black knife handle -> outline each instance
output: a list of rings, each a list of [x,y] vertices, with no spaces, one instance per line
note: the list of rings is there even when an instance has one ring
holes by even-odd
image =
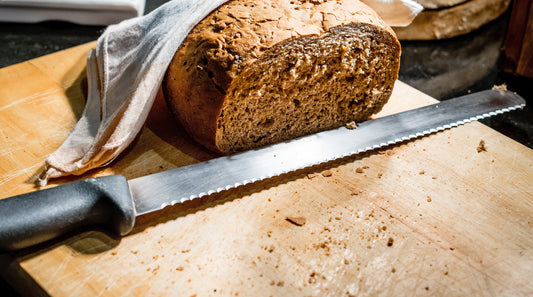
[[[135,219],[135,211],[128,183],[124,177],[119,175],[113,175],[82,180],[62,185],[52,188],[3,199],[0,199],[0,251],[13,251],[41,243],[81,228],[90,227],[98,227],[103,228],[115,235],[124,235],[130,232],[133,227]]]

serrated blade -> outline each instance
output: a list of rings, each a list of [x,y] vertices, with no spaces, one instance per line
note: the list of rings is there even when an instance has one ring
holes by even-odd
[[[129,181],[137,214],[140,215],[159,210],[167,206],[182,202],[297,170],[408,140],[509,111],[525,106],[525,100],[513,92],[497,90],[489,90],[448,100],[435,104],[360,123],[356,129],[351,130],[344,127],[322,132],[266,147],[187,166],[134,179]]]

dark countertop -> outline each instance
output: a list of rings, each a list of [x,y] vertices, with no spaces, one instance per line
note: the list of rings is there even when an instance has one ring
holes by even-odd
[[[402,42],[402,57],[399,78],[404,82],[439,100],[443,100],[462,95],[491,88],[495,85],[506,84],[509,90],[517,92],[527,100],[528,105],[523,109],[482,120],[483,123],[533,149],[533,87],[533,80],[509,75],[499,70],[498,62],[510,15],[509,11],[502,17],[467,35],[445,40],[435,41]],[[35,24],[0,23],[0,68],[1,68],[64,49],[95,40],[99,37],[105,28],[100,26],[82,26],[59,22],[50,22]],[[5,296],[18,296],[5,281],[0,278],[0,291]],[[150,12],[167,0],[147,0],[146,12]],[[5,267],[0,267],[1,272]]]

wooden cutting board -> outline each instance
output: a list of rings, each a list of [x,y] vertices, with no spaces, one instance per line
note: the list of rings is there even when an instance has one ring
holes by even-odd
[[[37,291],[21,275],[25,274],[52,296],[532,296],[533,287],[533,151],[479,123],[470,124],[380,150],[275,178],[169,208],[150,217],[140,218],[132,234],[119,239],[94,231],[63,238],[34,250],[12,255],[13,261],[5,274],[18,289]],[[84,107],[83,91],[86,54],[94,42],[0,70],[0,198],[31,191],[46,156],[58,147],[73,128]],[[81,177],[61,179],[56,184],[90,176],[118,173],[132,178],[209,159],[213,156],[193,143],[175,124],[159,97],[147,124],[131,148],[107,168],[93,171]],[[398,81],[390,101],[380,116],[432,103],[434,99]],[[292,223],[286,218],[306,218],[302,226]],[[481,140],[485,142],[486,151],[476,151]]]

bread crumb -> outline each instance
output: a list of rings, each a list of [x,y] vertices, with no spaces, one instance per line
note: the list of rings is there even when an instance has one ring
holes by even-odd
[[[332,176],[332,172],[329,170],[327,170],[323,172],[322,175],[322,176],[326,177],[330,177]]]
[[[393,245],[394,239],[390,237],[387,242],[387,246],[390,247]]]
[[[358,173],[363,173],[363,171],[364,173],[363,168],[359,167],[357,168],[356,168],[355,172]]]
[[[180,266],[175,269],[178,271],[182,271],[185,269],[181,266]]]
[[[425,171],[423,170],[418,173],[421,175],[425,174]]]
[[[318,176],[318,174],[314,173],[309,173],[308,175],[307,173],[307,178],[310,179],[314,178]]]
[[[487,150],[485,145],[485,141],[484,140],[480,140],[479,144],[477,148],[477,152],[479,153],[488,151]]]
[[[427,202],[431,202],[432,200],[430,196],[427,196]]]
[[[492,88],[492,90],[498,90],[507,91],[508,89],[507,90],[507,85],[504,83],[500,85],[494,85]]]
[[[383,173],[378,173],[377,177],[380,178],[383,176]]]
[[[348,123],[347,122],[346,127],[348,129],[355,129],[357,128],[357,124],[353,121],[352,121]]]
[[[303,226],[306,222],[306,218],[304,217],[286,217],[286,220],[291,223],[297,226]]]

